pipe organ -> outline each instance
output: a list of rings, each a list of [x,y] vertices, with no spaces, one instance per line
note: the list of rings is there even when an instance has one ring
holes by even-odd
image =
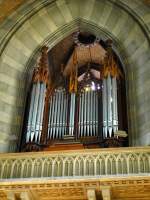
[[[50,141],[62,141],[67,137],[71,137],[72,140],[77,141],[91,141],[93,140],[99,143],[114,137],[114,133],[119,130],[119,121],[118,114],[119,110],[118,103],[118,80],[121,76],[121,72],[113,58],[113,55],[109,49],[104,60],[104,64],[97,69],[95,69],[101,73],[99,79],[93,76],[91,69],[92,69],[92,64],[88,63],[87,70],[82,75],[82,80],[78,80],[78,76],[77,68],[78,70],[77,62],[74,62],[74,68],[73,68],[68,81],[66,76],[64,79],[65,80],[62,84],[56,85],[51,83],[48,69],[47,56],[47,50],[44,46],[42,49],[42,55],[38,67],[34,70],[29,109],[25,134],[25,144],[48,145]],[[45,143],[43,144],[41,138],[45,137]],[[46,108],[46,97],[48,100],[48,105]],[[46,122],[44,115],[46,115],[48,120]]]
[[[79,131],[79,137],[94,136],[98,136],[98,101],[98,92],[93,90],[85,90],[83,93],[82,91],[79,97],[79,110],[80,110],[78,122],[79,124],[79,128],[78,133]]]
[[[38,82],[33,84],[33,86],[31,94],[31,102],[29,112],[29,116],[27,126],[27,133],[26,142],[30,142],[29,141],[33,142],[33,141],[38,143],[40,140],[42,129],[43,116],[44,108],[45,93],[46,89],[46,84],[43,82],[40,83],[39,80]]]
[[[117,93],[117,80],[122,74],[115,61],[114,61],[111,49],[109,47],[107,55],[105,59],[104,66],[102,70],[102,74],[103,88],[102,93],[103,111],[103,137],[105,138],[110,137],[110,139],[113,135],[113,133],[117,132],[119,123],[118,120],[118,112]]]
[[[109,74],[108,77],[103,79],[103,114],[103,133],[105,138],[107,138],[109,134],[109,137],[111,137],[114,131],[115,133],[118,129],[118,116],[117,99],[117,82],[116,77],[111,77]]]
[[[61,88],[59,89],[55,89],[55,90],[54,94],[50,97],[49,104],[49,114],[48,131],[48,139],[62,139],[66,133],[67,131],[67,113],[68,101],[68,97],[65,91],[65,89]]]
[[[45,51],[46,53],[47,49],[46,47],[43,47],[42,52],[42,56],[39,63],[39,67],[38,67],[34,70],[33,79],[33,83],[31,92],[31,96],[29,110],[29,114],[27,124],[26,143],[32,142],[39,143],[40,143],[42,131],[43,117],[44,111],[44,107],[45,101],[46,91],[48,76],[48,70],[46,66],[46,58]],[[45,66],[46,67],[43,67],[43,63]]]

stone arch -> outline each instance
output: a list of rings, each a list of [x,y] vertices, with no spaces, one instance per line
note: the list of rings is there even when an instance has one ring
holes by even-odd
[[[149,26],[145,23],[147,19],[144,14],[144,7],[142,7],[142,12],[138,15],[136,11],[137,7],[133,12],[134,3],[131,3],[128,7],[128,1],[119,1],[119,4],[113,0],[101,1],[103,0],[82,0],[84,1],[65,0],[49,1],[43,0],[37,3],[33,2],[32,6],[29,10],[30,3],[27,3],[19,9],[17,10],[16,14],[12,15],[12,21],[7,20],[3,23],[0,35],[3,36],[1,41],[0,48],[1,57],[0,58],[0,86],[1,90],[0,101],[0,124],[1,138],[0,136],[1,147],[0,151],[15,151],[17,142],[21,131],[23,120],[23,116],[26,94],[26,88],[27,78],[35,62],[39,49],[43,44],[47,44],[51,48],[66,36],[80,27],[80,29],[85,29],[94,32],[95,34],[105,38],[111,37],[115,41],[114,46],[120,57],[125,67],[127,82],[128,113],[130,142],[131,145],[145,145],[150,143],[149,138],[150,126],[148,120],[150,118],[148,102],[150,95],[148,92],[148,87],[149,79],[148,75],[150,72],[149,66],[150,62],[149,47]],[[16,15],[21,13],[21,17]],[[27,12],[24,8],[28,8]]]

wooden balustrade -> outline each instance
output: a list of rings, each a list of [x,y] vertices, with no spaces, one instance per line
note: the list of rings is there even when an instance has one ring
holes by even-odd
[[[150,148],[148,147],[140,148],[124,148],[100,149],[78,150],[73,151],[53,152],[44,152],[18,153],[0,154],[0,178],[3,179],[18,178],[51,177],[51,178],[58,177],[70,177],[97,176],[120,175],[142,174],[146,174],[150,173]]]

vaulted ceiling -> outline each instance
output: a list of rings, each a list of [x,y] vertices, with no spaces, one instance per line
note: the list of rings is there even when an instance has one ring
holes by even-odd
[[[12,0],[14,1],[6,0],[0,0],[0,23],[1,23],[14,12],[22,5],[24,4],[25,5],[27,3],[31,3],[31,4],[35,1],[37,0]],[[150,0],[137,0],[140,1],[141,3],[141,7],[142,5],[142,4],[148,6],[150,6]],[[136,0],[132,0],[135,1],[136,1]]]

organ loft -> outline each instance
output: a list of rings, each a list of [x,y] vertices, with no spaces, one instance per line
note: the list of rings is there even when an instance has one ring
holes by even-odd
[[[22,136],[21,151],[65,150],[70,149],[97,148],[117,147],[128,146],[128,139],[127,135],[128,129],[127,123],[126,100],[125,88],[126,82],[125,74],[119,57],[114,49],[112,40],[108,39],[105,41],[88,32],[79,31],[72,34],[63,40],[49,51],[47,47],[43,46],[41,49],[41,54],[37,60],[37,64],[34,68],[28,94]]]

